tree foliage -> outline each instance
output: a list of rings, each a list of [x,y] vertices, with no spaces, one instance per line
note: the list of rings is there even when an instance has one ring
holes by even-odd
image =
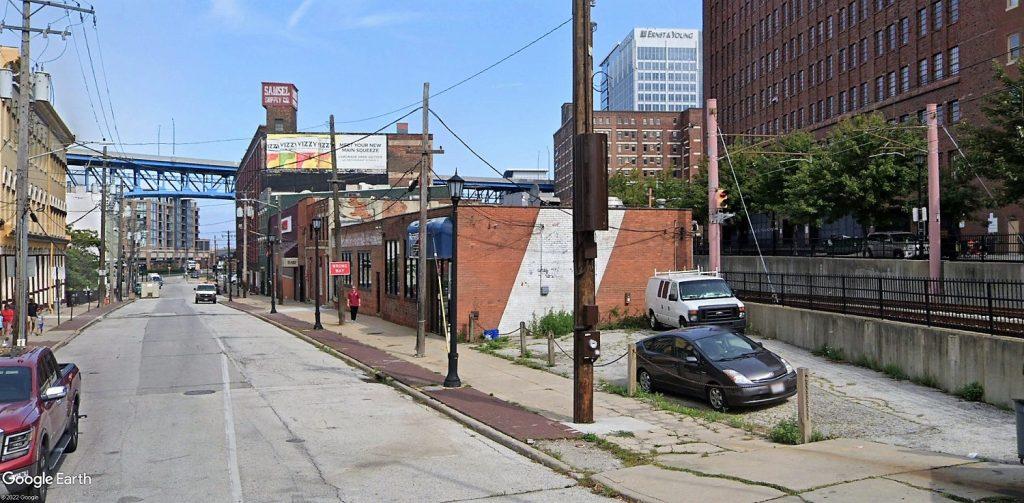
[[[986,120],[984,124],[963,123],[958,128],[962,144],[969,157],[970,163],[978,169],[981,175],[996,181],[995,194],[1000,204],[1018,203],[1024,198],[1024,72],[1024,58],[1018,64],[1015,72],[1016,76],[1012,75],[1000,64],[995,65],[995,78],[1002,86],[1000,90],[986,98],[981,108]]]
[[[98,252],[100,244],[100,239],[95,231],[87,230],[68,229],[71,237],[71,241],[66,251],[67,275],[67,289],[75,290],[95,289],[98,285],[98,275],[99,259]]]
[[[694,219],[706,218],[707,212],[707,183],[705,174],[702,182],[700,177],[692,182],[688,180],[674,177],[669,171],[664,171],[652,176],[645,176],[638,170],[614,172],[609,178],[609,195],[620,198],[626,207],[648,207],[650,190],[654,200],[664,200],[664,206],[671,208],[688,208],[693,210]]]

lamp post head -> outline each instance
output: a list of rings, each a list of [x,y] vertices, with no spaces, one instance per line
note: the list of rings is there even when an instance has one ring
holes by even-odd
[[[457,170],[451,178],[447,180],[447,185],[453,205],[457,205],[461,198],[461,194],[464,186],[464,180],[458,175]]]
[[[322,225],[322,218],[318,217],[311,219],[311,226],[314,231],[318,231],[321,229]]]

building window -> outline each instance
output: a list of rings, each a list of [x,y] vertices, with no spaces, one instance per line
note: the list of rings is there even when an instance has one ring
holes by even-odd
[[[274,119],[274,131],[277,132],[283,132],[284,130],[284,123],[283,119],[279,118],[275,118],[277,119]]]
[[[936,81],[940,80],[944,78],[944,73],[943,56],[942,52],[934,55],[934,75]]]
[[[845,91],[839,91],[839,113],[842,114],[846,112],[847,102],[847,96]]]
[[[884,40],[885,35],[883,30],[876,31],[876,39],[875,43],[876,47],[876,55],[879,56],[883,55],[885,51]]]
[[[1020,3],[1020,0],[1007,0],[1007,10],[1013,9],[1014,8],[1019,7]]]
[[[934,25],[935,31],[939,30],[942,26],[944,21],[944,15],[943,2],[940,0],[933,4]]]
[[[1007,49],[1008,63],[1013,64],[1020,58],[1021,52],[1021,33],[1012,33],[1007,38]]]
[[[840,66],[839,71],[841,73],[846,71],[847,63],[846,52],[846,48],[840,48],[838,56]]]
[[[945,116],[943,104],[939,103],[941,104],[937,104],[936,111],[936,121],[938,125],[944,125],[945,121]]]
[[[867,38],[863,38],[860,42],[861,46],[861,59],[860,57],[862,63],[866,63],[868,60],[869,51],[868,53],[868,43]]]
[[[960,13],[959,12],[959,0],[950,0],[949,3],[950,13],[949,20],[950,24],[958,22]]]
[[[876,101],[883,101],[885,98],[885,80],[884,76],[876,77]]]
[[[953,125],[959,123],[961,119],[960,104],[958,100],[954,100],[949,103],[950,115],[950,121]]]
[[[928,59],[923,59],[919,61],[919,85],[922,86],[927,84],[929,79],[929,74]]]
[[[892,97],[897,94],[897,87],[896,72],[889,72],[888,77],[889,96]]]
[[[352,274],[341,276],[341,284],[349,288],[352,284]],[[349,262],[351,267],[351,260],[352,256],[351,252],[341,252],[341,262]]]
[[[834,65],[833,62],[833,58],[830,54],[826,59],[826,69],[827,79],[833,79],[833,69]]]
[[[887,27],[888,33],[888,39],[889,49],[892,50],[896,49],[897,45],[896,34],[896,24],[892,24]]]
[[[403,240],[404,244],[404,255],[405,259],[404,278],[404,283],[405,287],[404,294],[405,298],[412,299],[416,299],[418,295],[418,258],[411,256],[412,249],[410,248],[408,240]]]
[[[949,49],[949,72],[950,76],[954,76],[958,75],[960,70],[959,55],[959,47],[957,46]]]
[[[900,71],[900,79],[901,85],[900,92],[907,92],[910,87],[909,66],[903,66]]]
[[[372,284],[371,277],[371,261],[369,252],[358,252],[358,287],[361,289],[370,289]]]
[[[909,43],[910,31],[909,22],[909,18],[905,17],[901,19],[901,44],[905,45]]]
[[[919,36],[927,35],[928,31],[928,15],[927,8],[923,8],[918,11],[919,25]]]
[[[399,259],[399,240],[389,240],[385,242],[385,268],[384,273],[385,293],[392,295],[398,295],[399,291],[399,277],[398,273]]]
[[[870,103],[870,97],[868,91],[868,83],[864,82],[861,85],[860,93],[860,97],[862,101],[861,106],[865,106]]]

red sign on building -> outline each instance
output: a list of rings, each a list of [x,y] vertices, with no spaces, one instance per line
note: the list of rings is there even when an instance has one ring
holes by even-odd
[[[330,276],[346,276],[351,274],[350,269],[350,262],[343,261],[341,262],[330,262],[329,267],[329,272]]]
[[[297,110],[297,90],[296,85],[289,83],[262,82],[262,103],[264,107],[291,107]]]

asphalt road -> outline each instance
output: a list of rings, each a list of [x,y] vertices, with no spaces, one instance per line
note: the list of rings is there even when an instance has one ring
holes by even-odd
[[[191,285],[173,279],[164,286],[161,299],[141,299],[96,324],[56,353],[59,360],[78,363],[83,375],[81,438],[78,451],[67,455],[58,470],[66,474],[88,474],[91,483],[50,486],[51,501],[109,501],[123,503],[146,501],[452,501],[478,499],[501,501],[592,501],[600,499],[570,479],[530,461],[444,417],[285,332],[245,314],[220,305],[193,305]]]

